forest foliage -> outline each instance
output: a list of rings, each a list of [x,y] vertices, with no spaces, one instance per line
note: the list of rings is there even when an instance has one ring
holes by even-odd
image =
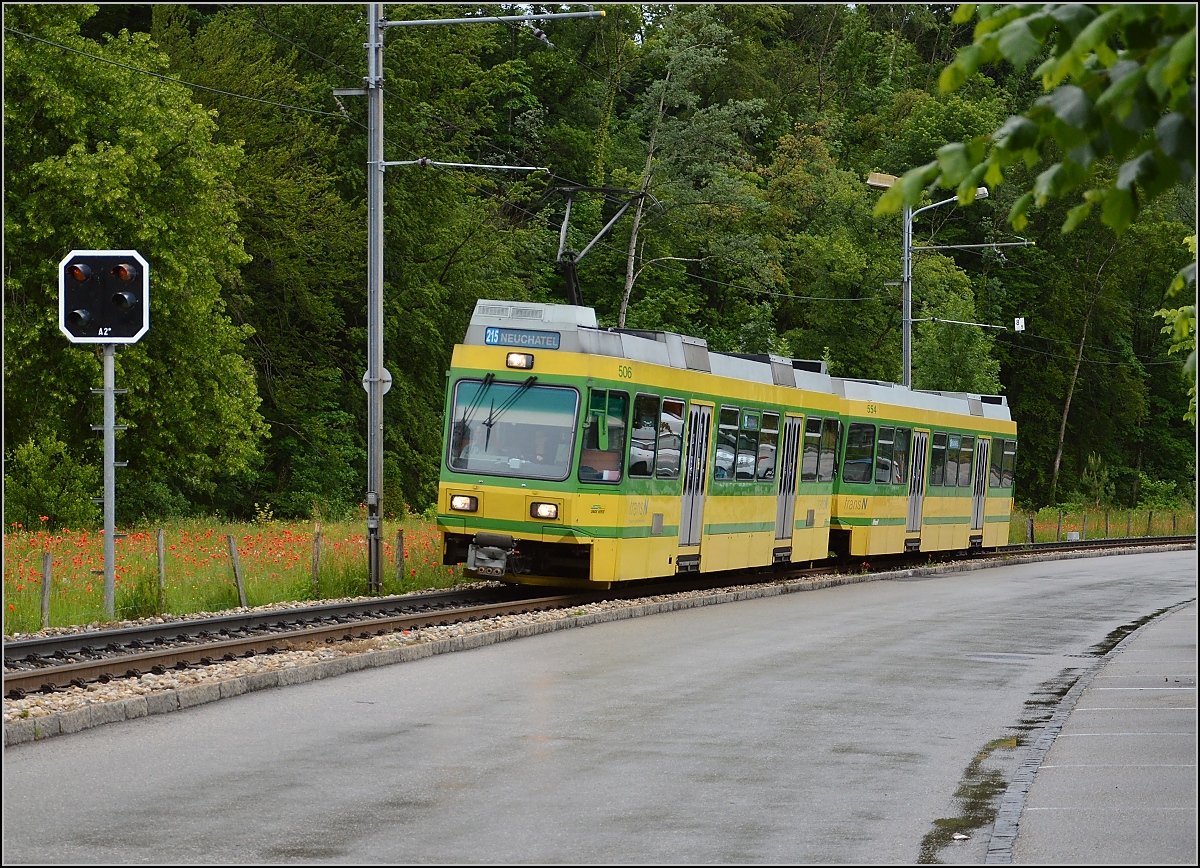
[[[1195,497],[1194,365],[1181,376],[1189,334],[1155,315],[1194,308],[1195,175],[1184,166],[1195,144],[1195,6],[1159,15],[1183,34],[1161,51],[1142,14],[1079,6],[1092,17],[994,19],[1000,8],[925,4],[601,5],[605,18],[389,28],[385,39],[385,159],[550,167],[548,174],[391,166],[385,180],[385,364],[396,380],[385,400],[385,512],[424,511],[436,498],[446,368],[478,298],[567,301],[566,282],[555,264],[568,187],[600,188],[574,195],[567,246],[581,251],[627,201],[633,204],[577,266],[583,299],[605,324],[702,335],[713,349],[825,359],[835,376],[900,379],[900,217],[875,214],[880,195],[864,183],[872,170],[915,179],[902,192],[916,200],[930,184],[989,184],[989,198],[926,212],[914,225],[915,244],[943,248],[916,256],[913,283],[915,387],[1006,394],[1022,436],[1017,500],[1032,507],[1075,499],[1128,507],[1168,489]],[[100,358],[92,347],[70,344],[57,328],[57,264],[70,249],[136,248],[152,263],[151,332],[117,352],[119,439],[118,520],[210,514],[249,518],[264,503],[282,517],[348,515],[363,497],[366,475],[366,101],[332,92],[363,85],[366,5],[4,5],[4,402],[5,522],[95,525],[100,463]],[[392,21],[583,8],[396,4],[385,8]],[[1106,125],[1103,98],[1140,124],[1136,138]],[[1087,38],[1092,55],[1079,54],[1058,33]],[[1027,241],[1031,246],[956,246]]]

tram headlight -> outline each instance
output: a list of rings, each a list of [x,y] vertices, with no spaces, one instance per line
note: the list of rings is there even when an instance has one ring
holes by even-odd
[[[533,354],[529,353],[509,352],[506,358],[506,367],[516,369],[532,369],[534,365],[534,358]]]
[[[559,512],[558,504],[554,503],[539,502],[535,502],[531,504],[530,514],[532,518],[547,520],[554,520],[558,518]]]
[[[450,498],[450,507],[452,511],[476,512],[478,507],[478,498],[474,496],[462,495],[452,495]]]

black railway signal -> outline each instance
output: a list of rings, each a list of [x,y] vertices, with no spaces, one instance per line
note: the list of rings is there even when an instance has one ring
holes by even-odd
[[[61,261],[59,271],[59,326],[72,343],[97,343],[102,344],[135,343],[149,330],[149,270],[147,262],[138,252],[130,250],[74,250]]]

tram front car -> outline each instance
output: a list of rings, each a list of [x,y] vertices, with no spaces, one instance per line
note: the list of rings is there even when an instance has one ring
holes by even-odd
[[[467,576],[517,583],[568,586],[604,586],[615,577],[616,549],[615,531],[619,496],[615,487],[622,477],[628,393],[611,394],[596,382],[619,376],[611,358],[591,355],[580,345],[601,336],[591,309],[567,305],[487,301],[477,303],[464,343],[455,346],[447,386],[443,460],[440,474],[438,528],[443,538],[443,564],[463,566]],[[587,522],[578,521],[580,509],[587,512]],[[581,481],[596,484],[581,492]]]

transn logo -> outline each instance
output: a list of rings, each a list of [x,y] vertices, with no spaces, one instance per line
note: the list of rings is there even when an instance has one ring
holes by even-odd
[[[856,498],[844,497],[842,507],[844,511],[866,511],[868,506],[868,497]]]

